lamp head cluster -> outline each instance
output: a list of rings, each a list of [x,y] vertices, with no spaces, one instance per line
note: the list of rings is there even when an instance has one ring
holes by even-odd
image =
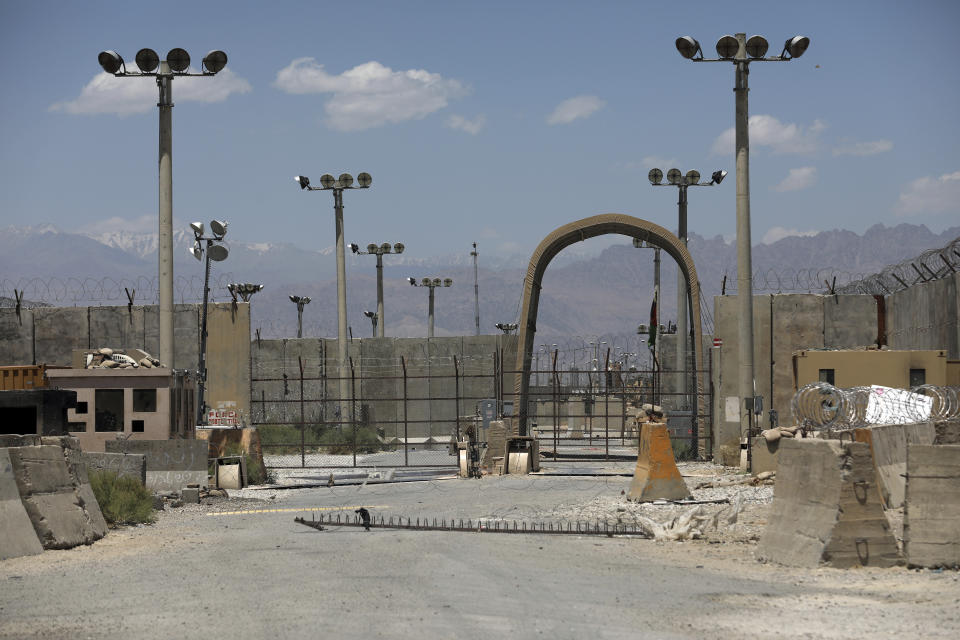
[[[289,299],[300,307],[310,303],[311,298],[307,296],[289,295]]]
[[[377,312],[368,310],[365,310],[363,313],[366,317],[372,319],[376,319],[377,317]]]
[[[496,323],[496,328],[502,331],[505,335],[509,335],[511,331],[516,331],[518,327],[518,323]]]
[[[680,187],[689,186],[710,186],[721,183],[728,173],[724,170],[713,171],[710,182],[700,182],[701,175],[699,171],[695,170],[691,170],[684,174],[678,169],[672,167],[666,174],[667,181],[666,185],[662,183],[664,175],[662,171],[658,168],[649,170],[648,179],[653,186],[676,186]]]
[[[439,287],[451,287],[453,283],[453,278],[444,278],[442,279],[438,277],[434,278],[424,277],[418,282],[416,278],[408,277],[407,280],[412,286],[427,287],[432,289]]]
[[[253,295],[263,289],[265,285],[250,283],[230,283],[227,287],[233,297],[240,296],[244,302],[248,302]]]
[[[159,74],[157,70],[160,64],[160,58],[154,50],[147,48],[143,48],[137,52],[134,60],[140,72],[127,72],[122,56],[113,50],[106,50],[99,53],[98,62],[105,72],[116,76],[135,75],[154,76]],[[166,60],[171,72],[176,75],[192,76],[201,75],[214,75],[223,69],[227,63],[227,55],[221,50],[210,51],[203,59],[201,73],[195,74],[187,73],[191,60],[189,53],[181,48],[173,48],[167,53]]]
[[[215,220],[210,221],[210,228],[213,236],[207,237],[204,235],[205,229],[203,222],[193,222],[189,224],[194,233],[195,241],[192,247],[189,251],[198,261],[203,259],[203,241],[207,242],[206,250],[209,258],[214,261],[221,261],[227,258],[229,251],[228,247],[222,244],[224,236],[226,235],[229,223],[225,221]]]
[[[394,243],[392,246],[391,243],[386,242],[379,245],[372,243],[367,245],[366,251],[361,251],[359,245],[352,243],[347,245],[352,253],[360,255],[381,255],[394,253],[399,254],[403,253],[405,246],[403,243]]]
[[[718,59],[705,59],[701,46],[697,40],[689,36],[678,37],[674,43],[678,51],[684,58],[696,61],[731,61],[737,59],[740,53],[740,44],[737,38],[731,35],[724,35],[717,41],[716,48]],[[768,42],[763,36],[755,35],[747,39],[745,43],[746,60],[785,61],[802,56],[808,47],[810,42],[808,37],[799,35],[786,40],[783,49],[779,55],[769,58],[765,57],[769,48]]]
[[[369,188],[373,182],[370,173],[362,172],[357,175],[356,186],[354,186],[354,179],[352,175],[348,173],[342,173],[339,177],[335,178],[330,174],[323,174],[320,179],[321,187],[311,186],[308,176],[295,176],[294,179],[300,185],[301,189],[312,190],[337,190],[362,188]]]

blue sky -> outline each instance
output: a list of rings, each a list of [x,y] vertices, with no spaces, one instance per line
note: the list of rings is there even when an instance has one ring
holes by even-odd
[[[103,3],[0,0],[0,77],[4,78],[0,140],[0,225],[51,223],[65,230],[155,229],[157,198],[157,93],[151,78],[112,79],[99,71],[97,52],[115,48],[131,65],[137,49],[184,47],[195,63],[210,49],[226,50],[230,63],[217,79],[174,80],[174,215],[177,223],[226,217],[234,241],[294,243],[308,249],[333,244],[332,196],[300,191],[292,176],[370,172],[372,189],[345,193],[347,242],[402,241],[419,256],[464,252],[477,240],[482,253],[528,252],[555,227],[596,213],[627,213],[676,229],[676,192],[647,184],[650,167],[733,171],[733,64],[687,62],[674,50],[675,37],[692,34],[711,58],[719,36],[740,32],[764,34],[776,55],[787,38],[801,33],[812,38],[806,55],[789,63],[753,63],[750,76],[752,218],[754,242],[839,227],[861,232],[873,224],[923,223],[935,231],[960,223],[960,150],[958,128],[960,76],[950,44],[960,20],[960,2],[759,2],[229,2]],[[690,190],[689,230],[708,236],[734,234],[736,185],[732,176],[722,186]]]

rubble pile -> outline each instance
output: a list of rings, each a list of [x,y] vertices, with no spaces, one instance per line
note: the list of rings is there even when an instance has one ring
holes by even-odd
[[[84,369],[107,369],[154,368],[162,366],[159,359],[155,358],[145,351],[138,349],[131,349],[128,354],[125,350],[104,347],[84,353]]]

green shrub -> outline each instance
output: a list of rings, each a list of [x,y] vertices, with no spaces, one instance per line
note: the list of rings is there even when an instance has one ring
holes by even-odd
[[[118,476],[117,472],[101,470],[89,472],[90,483],[104,517],[110,525],[149,523],[154,522],[153,496],[138,479],[128,476]]]

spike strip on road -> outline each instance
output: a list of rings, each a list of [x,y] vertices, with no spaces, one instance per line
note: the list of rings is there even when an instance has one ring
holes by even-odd
[[[338,514],[321,515],[318,520],[311,514],[311,520],[299,517],[295,518],[295,522],[320,530],[332,526],[341,526],[428,531],[446,531],[484,533],[537,534],[589,535],[629,535],[650,538],[649,534],[639,526],[620,523],[599,522],[553,523],[554,522],[527,523],[474,520],[446,520],[393,517],[372,517],[367,525],[358,517],[347,515],[344,519]]]
[[[268,513],[293,512],[332,511],[353,511],[360,508],[360,506],[343,506],[341,507],[298,507],[266,509],[258,509],[216,512],[210,512],[205,515],[209,516],[238,515]],[[381,509],[390,507],[381,505],[375,505],[368,508],[374,508]]]

